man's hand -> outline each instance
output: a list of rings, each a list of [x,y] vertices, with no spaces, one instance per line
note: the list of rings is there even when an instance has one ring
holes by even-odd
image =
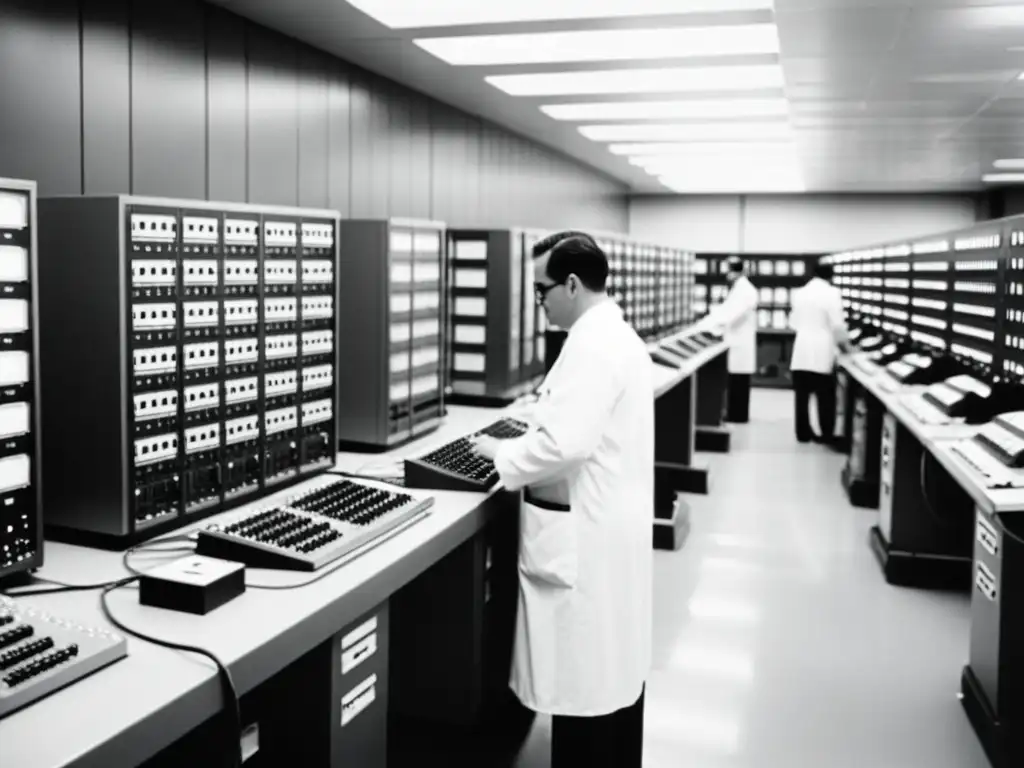
[[[480,435],[470,439],[473,447],[477,453],[492,462],[497,454],[500,441],[488,435]]]

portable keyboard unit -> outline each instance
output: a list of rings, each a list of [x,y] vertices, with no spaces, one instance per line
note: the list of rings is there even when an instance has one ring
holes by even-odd
[[[433,504],[432,497],[419,497],[332,475],[319,477],[304,485],[301,491],[277,504],[270,503],[229,515],[199,531],[196,553],[244,563],[250,567],[313,571],[354,552],[380,542],[385,536],[422,519]]]
[[[460,438],[420,457],[405,460],[405,483],[407,488],[425,488],[441,490],[470,491],[479,492],[489,490],[498,482],[498,476],[494,463],[477,454],[473,448],[470,438],[474,436],[485,435],[498,439],[510,439],[524,435],[529,429],[528,425],[518,420],[507,418],[495,422],[472,435]]]
[[[5,716],[65,687],[106,666],[127,656],[127,643],[123,637],[103,630],[84,627],[37,610],[24,602],[0,596],[0,719]]]

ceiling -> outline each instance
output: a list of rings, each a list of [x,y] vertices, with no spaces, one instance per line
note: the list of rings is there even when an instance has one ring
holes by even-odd
[[[809,192],[929,192],[976,191],[992,185],[981,181],[999,158],[1024,158],[1024,44],[1024,0],[774,0],[774,9],[757,7],[768,0],[704,0],[705,7],[748,10],[405,29],[389,28],[341,0],[212,0],[218,5],[554,148],[624,182],[637,192],[671,192],[655,175],[610,152],[608,142],[589,140],[578,130],[581,125],[689,123],[682,130],[701,130],[701,121],[679,119],[559,121],[539,110],[541,105],[600,102],[785,98],[784,114],[712,120],[720,141],[731,140],[737,124],[756,123],[791,130],[804,189]],[[775,23],[779,52],[613,61],[452,66],[411,41],[415,38],[585,30],[668,29],[683,25],[704,27]],[[740,91],[700,91],[627,95],[512,96],[485,81],[485,76],[530,73],[701,66],[780,64],[784,75],[781,87]],[[513,3],[518,0],[462,0],[464,4]],[[412,8],[435,0],[404,0]],[[756,185],[719,191],[757,191]],[[552,9],[565,0],[548,0]],[[675,0],[689,6],[694,0]]]

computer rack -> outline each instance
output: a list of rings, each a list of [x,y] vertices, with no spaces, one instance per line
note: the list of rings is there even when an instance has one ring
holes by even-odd
[[[950,355],[979,378],[991,380],[996,371],[998,307],[1000,298],[1001,255],[1002,237],[999,224],[976,228],[972,232],[953,239],[949,349]]]
[[[125,196],[43,198],[39,201],[43,392],[50,405],[42,424],[46,440],[45,469],[55,479],[44,488],[46,531],[55,538],[119,548],[254,499],[333,466],[336,448],[336,274],[338,214],[331,211]]]
[[[437,428],[444,414],[445,345],[442,320],[445,289],[445,225],[441,223],[400,219],[342,221],[337,304],[341,331],[339,355],[350,375],[339,378],[339,446],[382,451],[401,444]]]
[[[0,178],[0,581],[39,568],[43,562],[43,526],[42,522],[40,388],[38,344],[39,319],[37,249],[36,182]]]
[[[526,232],[514,229],[496,230],[449,229],[448,233],[449,355],[448,369],[450,388],[446,393],[448,402],[475,405],[505,405],[533,387],[541,371],[536,359],[538,312],[533,277],[532,255],[526,245]]]

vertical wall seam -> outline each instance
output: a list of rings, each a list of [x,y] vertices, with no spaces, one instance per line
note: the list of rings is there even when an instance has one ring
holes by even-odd
[[[84,0],[79,0],[78,5],[78,32],[79,54],[79,103],[80,133],[79,137],[80,147],[80,194],[86,194],[86,183],[85,110],[84,66]]]

